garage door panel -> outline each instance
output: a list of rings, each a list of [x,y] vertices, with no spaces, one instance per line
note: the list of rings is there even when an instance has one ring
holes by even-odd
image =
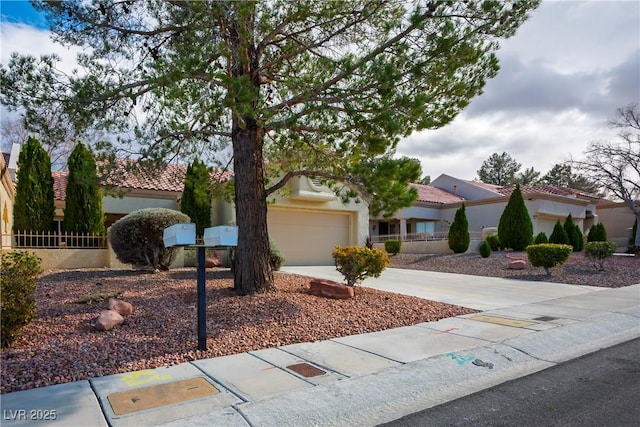
[[[348,245],[350,233],[350,214],[337,214],[321,212],[313,212],[271,209],[268,213],[268,225],[270,235],[275,239],[287,258],[286,265],[333,265],[333,259],[331,255],[335,245]]]

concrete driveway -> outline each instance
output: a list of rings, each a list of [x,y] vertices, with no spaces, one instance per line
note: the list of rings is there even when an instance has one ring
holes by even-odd
[[[487,277],[404,269],[387,268],[379,278],[369,278],[364,281],[362,286],[388,291],[471,308],[482,311],[498,309],[551,300],[564,297],[585,294],[606,289],[597,287],[572,285],[557,283],[530,281]],[[343,276],[332,266],[292,266],[282,268],[282,271],[307,276],[343,282]]]

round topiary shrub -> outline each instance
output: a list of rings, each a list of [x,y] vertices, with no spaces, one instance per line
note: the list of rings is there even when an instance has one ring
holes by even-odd
[[[388,240],[384,242],[385,251],[390,254],[395,255],[396,255],[400,252],[401,248],[401,241],[399,240]]]
[[[164,229],[178,223],[190,223],[190,217],[178,211],[162,208],[146,208],[131,213],[115,222],[110,228],[108,234],[109,241],[119,261],[139,267],[150,268],[157,270],[167,270],[177,256],[178,247],[164,248],[163,235]]]
[[[479,252],[482,258],[488,258],[491,254],[492,251],[489,243],[486,239],[478,246]]]
[[[547,275],[551,274],[551,268],[555,267],[562,264],[568,260],[572,252],[572,246],[567,244],[556,244],[548,243],[546,244],[530,245],[526,247],[526,251],[528,259],[534,267],[543,267]]]
[[[336,246],[332,254],[337,269],[344,277],[347,286],[353,286],[362,281],[368,277],[379,277],[382,272],[390,263],[388,255],[383,251],[377,248],[369,249],[365,247],[353,246]]]

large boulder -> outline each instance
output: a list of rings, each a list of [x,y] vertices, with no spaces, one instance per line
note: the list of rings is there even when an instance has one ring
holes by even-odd
[[[310,287],[309,294],[334,299],[346,299],[353,298],[354,294],[354,289],[352,287],[328,280],[318,279],[312,279],[310,282]]]
[[[102,331],[106,331],[110,330],[124,322],[124,317],[117,312],[113,310],[102,310],[98,318],[95,320],[94,325],[95,328]]]

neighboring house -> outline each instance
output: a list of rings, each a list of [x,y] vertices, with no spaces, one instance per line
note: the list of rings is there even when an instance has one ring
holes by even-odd
[[[305,177],[295,177],[287,185],[288,198],[278,195],[271,196],[268,208],[268,227],[270,235],[278,244],[287,258],[286,265],[333,265],[331,253],[336,245],[364,245],[368,232],[368,207],[366,203],[344,203],[329,189],[318,182]],[[143,208],[158,207],[179,210],[187,166],[172,164],[154,174],[133,174],[122,168],[110,176],[118,176],[118,181],[107,180],[112,187],[103,200],[106,227],[130,212]],[[56,213],[55,219],[59,230],[62,230],[67,172],[53,172]],[[220,200],[212,200],[212,225],[235,224],[235,209],[233,204]],[[220,177],[225,180],[231,178],[231,172]]]
[[[391,220],[376,218],[370,221],[371,234],[379,237],[373,240],[384,240],[383,235],[387,234],[402,238],[410,237],[421,238],[420,233],[445,236],[458,208],[464,203],[470,231],[473,236],[481,236],[484,230],[496,228],[503,211],[514,188],[463,180],[444,174],[437,178],[429,185],[411,184],[418,192],[418,200],[410,207],[398,211]],[[522,194],[533,224],[534,234],[544,231],[549,237],[557,220],[563,222],[570,213],[576,223],[586,235],[591,225],[602,222],[607,230],[609,239],[617,242],[620,247],[625,247],[634,219],[633,213],[626,205],[603,200],[594,195],[567,188],[548,185],[530,187],[521,186]]]
[[[11,248],[11,232],[13,224],[13,205],[15,193],[15,188],[9,170],[9,156],[7,153],[3,153],[0,157],[0,248]]]

